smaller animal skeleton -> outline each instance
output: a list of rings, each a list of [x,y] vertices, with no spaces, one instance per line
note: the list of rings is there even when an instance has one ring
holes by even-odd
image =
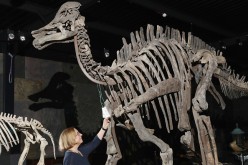
[[[24,117],[16,117],[16,115],[1,112],[0,117],[0,155],[2,150],[2,145],[4,146],[7,151],[9,151],[12,146],[15,145],[19,144],[19,138],[17,134],[17,130],[18,131],[22,132],[25,136],[24,144],[24,148],[18,162],[18,165],[22,165],[24,161],[25,160],[30,148],[30,143],[34,144],[36,143],[40,143],[40,156],[39,161],[37,165],[44,165],[45,149],[45,148],[48,144],[47,140],[39,133],[39,131],[49,136],[51,140],[53,147],[54,158],[56,159],[55,150],[55,146],[53,138],[51,133],[46,129],[43,126],[40,122],[34,119],[30,119],[30,121],[28,121],[27,117],[23,118]]]

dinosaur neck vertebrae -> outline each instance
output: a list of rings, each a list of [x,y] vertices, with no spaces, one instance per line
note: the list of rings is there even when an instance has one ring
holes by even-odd
[[[89,37],[87,33],[87,30],[82,26],[78,26],[77,28],[78,32],[75,39],[75,49],[78,51],[76,51],[78,63],[79,63],[80,67],[84,73],[89,79],[98,84],[106,85],[106,79],[108,79],[109,78],[105,77],[108,69],[107,65],[106,67],[100,65],[102,64],[98,63],[97,63],[93,60],[90,48],[90,42]],[[116,83],[114,82],[112,81],[112,83]]]

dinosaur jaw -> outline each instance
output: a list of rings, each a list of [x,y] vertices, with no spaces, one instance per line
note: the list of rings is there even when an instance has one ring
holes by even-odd
[[[66,43],[73,42],[73,38],[76,33],[77,35],[77,32],[73,31],[59,31],[59,29],[57,28],[47,29],[46,27],[35,31],[32,31],[32,35],[35,39],[33,41],[33,46],[37,49],[41,50],[55,43]]]

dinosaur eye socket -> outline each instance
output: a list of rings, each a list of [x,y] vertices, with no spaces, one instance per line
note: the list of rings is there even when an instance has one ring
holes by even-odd
[[[68,13],[71,14],[73,10],[71,8],[70,10],[69,8]]]
[[[61,12],[62,17],[63,16],[66,16],[67,12],[65,10]]]

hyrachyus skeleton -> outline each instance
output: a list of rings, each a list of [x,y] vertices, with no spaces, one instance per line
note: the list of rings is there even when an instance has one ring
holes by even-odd
[[[28,121],[27,117],[23,118],[24,117],[16,117],[16,115],[1,113],[0,116],[0,154],[2,145],[4,146],[7,151],[9,151],[11,146],[19,144],[19,138],[17,134],[17,130],[18,131],[22,132],[25,136],[24,143],[24,148],[18,162],[18,165],[22,165],[25,160],[30,148],[30,143],[34,144],[39,142],[40,146],[40,157],[39,161],[37,165],[44,165],[45,149],[45,148],[48,144],[47,140],[42,136],[39,132],[43,133],[50,137],[53,146],[54,158],[56,158],[55,153],[55,147],[52,135],[48,130],[44,128],[42,124],[38,121],[34,119],[30,119],[30,121]]]
[[[42,49],[54,43],[65,43],[74,41],[77,60],[83,72],[89,79],[95,83],[105,86],[105,91],[107,98],[105,105],[111,112],[114,118],[128,118],[126,121],[128,129],[133,126],[141,140],[153,142],[161,151],[160,155],[164,164],[173,165],[173,152],[169,145],[154,135],[152,131],[144,126],[142,116],[146,116],[149,119],[151,111],[154,111],[158,126],[162,127],[161,119],[165,124],[168,132],[172,131],[174,121],[178,121],[178,130],[186,132],[181,138],[181,142],[194,149],[189,118],[189,114],[192,114],[197,130],[198,140],[200,148],[202,160],[202,164],[218,164],[218,159],[216,145],[211,124],[209,117],[200,112],[208,109],[208,104],[206,100],[206,91],[210,92],[224,110],[225,104],[221,96],[217,91],[211,81],[212,77],[217,77],[220,81],[221,87],[225,95],[231,98],[237,98],[248,94],[248,85],[244,81],[244,77],[240,78],[234,75],[231,69],[227,68],[225,59],[220,52],[218,52],[198,38],[193,36],[189,33],[186,40],[185,33],[168,27],[164,29],[158,25],[156,29],[149,24],[145,32],[141,29],[131,34],[131,44],[123,38],[123,46],[117,53],[117,60],[113,61],[112,66],[103,66],[93,60],[90,48],[90,41],[85,28],[85,18],[80,15],[79,9],[81,5],[77,2],[67,2],[61,6],[54,19],[47,25],[39,29],[31,32],[34,38],[33,45],[38,49]],[[112,119],[112,125],[107,134],[107,138],[108,148],[107,149],[108,159],[106,164],[115,164],[122,156],[115,135],[114,122]],[[191,94],[192,85],[191,78],[194,78],[197,85],[195,94]]]

